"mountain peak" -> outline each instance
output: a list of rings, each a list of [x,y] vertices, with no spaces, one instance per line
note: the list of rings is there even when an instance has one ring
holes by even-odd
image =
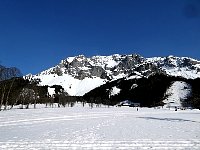
[[[87,57],[83,55],[73,56],[75,57],[69,57],[61,61],[61,63],[36,75],[28,76],[28,75],[24,78],[39,78],[42,85],[51,85],[56,84],[64,86],[67,91],[72,95],[81,95],[85,93],[84,89],[80,90],[79,87],[84,87],[87,91],[92,89],[92,84],[95,84],[95,87],[106,83],[113,80],[126,77],[127,79],[147,77],[153,74],[157,73],[161,73],[170,75],[175,76],[180,76],[186,78],[196,78],[200,77],[200,62],[194,59],[186,57],[177,57],[172,55],[165,57],[159,57],[145,58],[138,54],[122,55],[118,54],[114,54],[109,56],[102,56],[96,55],[98,56]],[[73,91],[77,91],[77,87],[79,92],[79,93]],[[87,88],[84,86],[88,85]],[[82,85],[84,83],[87,85]]]

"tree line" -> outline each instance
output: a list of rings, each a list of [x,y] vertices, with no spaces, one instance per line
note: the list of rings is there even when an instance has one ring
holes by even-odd
[[[125,78],[119,79],[112,82],[109,82],[97,88],[92,90],[84,95],[83,98],[90,102],[92,101],[96,103],[102,103],[108,105],[115,105],[122,101],[127,100],[137,103],[140,103],[140,106],[145,107],[149,107],[162,106],[164,105],[163,100],[167,97],[166,92],[173,82],[178,81],[183,81],[191,85],[192,89],[191,94],[188,98],[182,105],[187,107],[189,106],[191,107],[200,109],[200,78],[194,79],[187,79],[180,77],[176,77],[167,75],[160,73],[156,73],[147,78],[145,77],[138,79],[132,79],[128,80]],[[112,87],[116,87],[120,89],[120,93],[115,95],[111,95]]]
[[[97,107],[104,105],[113,106],[124,100],[129,100],[133,102],[140,103],[140,106],[147,107],[161,106],[164,105],[162,101],[166,98],[165,94],[172,82],[177,81],[183,81],[188,83],[192,86],[192,91],[190,97],[184,101],[184,106],[190,106],[200,109],[200,78],[194,79],[184,79],[186,78],[168,76],[163,74],[155,74],[147,78],[134,79],[128,80],[125,78],[119,79],[112,82],[109,82],[97,88],[90,91],[83,96],[71,96],[65,91],[63,87],[59,85],[47,86],[38,86],[40,81],[36,79],[32,80],[26,80],[20,77],[16,77],[6,80],[0,81],[0,110],[4,110],[11,109],[16,105],[20,106],[21,109],[28,109],[31,103],[35,109],[37,104],[44,104],[48,107],[66,107],[73,107],[76,102],[81,102],[84,107],[87,102],[91,108],[96,106]],[[119,94],[113,95],[111,94],[112,88],[115,86],[121,90]],[[51,96],[48,92],[48,88],[52,88],[55,89],[55,93]]]
[[[80,101],[84,102],[81,97],[75,96],[69,96],[60,85],[55,85],[50,87],[55,89],[55,94],[49,96],[48,89],[49,86],[38,86],[38,81],[36,80],[26,80],[20,77],[14,77],[16,78],[7,79],[9,80],[0,81],[0,111],[3,110],[12,109],[12,108],[17,105],[21,107],[18,108],[24,109],[24,108],[28,109],[31,104],[35,106],[34,107],[35,109],[37,104],[46,104],[46,107],[55,107],[55,104],[57,104],[57,107],[64,107],[68,106],[73,107],[76,102]]]

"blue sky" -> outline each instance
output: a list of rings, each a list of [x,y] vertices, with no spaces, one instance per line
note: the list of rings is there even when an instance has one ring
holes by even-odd
[[[200,0],[0,0],[0,64],[8,67],[15,66],[19,68],[23,74],[32,73],[34,74],[53,66],[59,63],[61,59],[71,56],[82,54],[86,56],[120,54],[128,54],[137,53],[145,57],[174,55],[179,56],[189,56],[200,60]]]

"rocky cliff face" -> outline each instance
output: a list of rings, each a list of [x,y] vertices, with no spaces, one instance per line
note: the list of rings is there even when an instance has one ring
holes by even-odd
[[[39,78],[38,79],[42,80],[42,84],[49,85],[56,83],[64,86],[69,85],[66,89],[72,90],[75,83],[76,83],[76,88],[80,87],[79,83],[82,84],[87,82],[82,82],[87,80],[88,86],[92,85],[97,79],[102,81],[97,83],[96,82],[96,86],[102,85],[106,82],[115,80],[121,78],[136,78],[147,77],[152,74],[159,73],[175,76],[180,76],[186,78],[196,78],[200,77],[200,61],[191,58],[185,57],[177,57],[171,56],[165,57],[161,57],[145,58],[141,56],[136,54],[128,55],[122,55],[117,54],[109,56],[94,56],[89,58],[82,55],[67,58],[63,60],[57,65],[36,75],[28,75],[24,78],[33,79]],[[70,77],[70,81],[66,78]]]
[[[0,65],[0,81],[9,79],[13,77],[17,77],[22,76],[22,75],[19,69],[18,69],[14,67],[8,68]]]
[[[175,75],[175,72],[178,73],[177,76],[182,76],[186,78],[195,78],[200,77],[200,61],[191,58],[185,57],[175,57],[173,56],[163,57],[145,58],[141,56],[136,54],[130,55],[121,55],[115,54],[117,55],[105,56],[94,56],[90,58],[84,57],[86,56],[80,55],[75,57],[71,57],[61,61],[61,63],[54,67],[42,72],[38,74],[38,76],[48,74],[56,74],[61,77],[64,74],[68,74],[72,76],[77,79],[81,80],[87,77],[91,78],[94,77],[99,77],[105,79],[111,80],[117,78],[121,77],[125,77],[135,72],[140,74],[143,76],[147,76],[151,74],[156,72],[156,73],[160,72],[165,73],[171,75]],[[190,72],[188,75],[188,71]]]
[[[174,76],[180,76],[189,79],[199,78],[200,76],[200,61],[191,58],[185,57],[181,57],[169,56],[167,57],[160,57],[148,58],[147,61],[152,63],[156,65],[156,66],[167,74]]]
[[[159,66],[147,61],[146,59],[139,55],[135,54],[131,55],[122,55],[100,56],[94,56],[90,58],[88,58],[82,55],[77,56],[72,58],[72,57],[61,61],[61,63],[54,67],[40,73],[37,76],[43,75],[54,74],[61,76],[64,74],[68,74],[72,76],[77,79],[81,80],[87,77],[91,78],[94,77],[99,77],[103,79],[111,80],[116,78],[120,78],[116,76],[124,77],[131,74],[132,73],[137,72],[141,74],[142,75],[147,76],[152,73],[157,71],[160,72]]]

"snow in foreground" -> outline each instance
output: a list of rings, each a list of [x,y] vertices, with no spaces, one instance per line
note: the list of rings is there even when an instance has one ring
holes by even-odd
[[[81,107],[74,107],[72,108],[43,108],[24,110],[16,109],[0,112],[0,150],[15,149],[95,149],[189,149],[194,150],[200,149],[200,110],[180,110],[178,111],[162,109],[139,108],[139,112],[134,108],[125,107],[95,108],[92,109],[88,107],[83,108]]]

